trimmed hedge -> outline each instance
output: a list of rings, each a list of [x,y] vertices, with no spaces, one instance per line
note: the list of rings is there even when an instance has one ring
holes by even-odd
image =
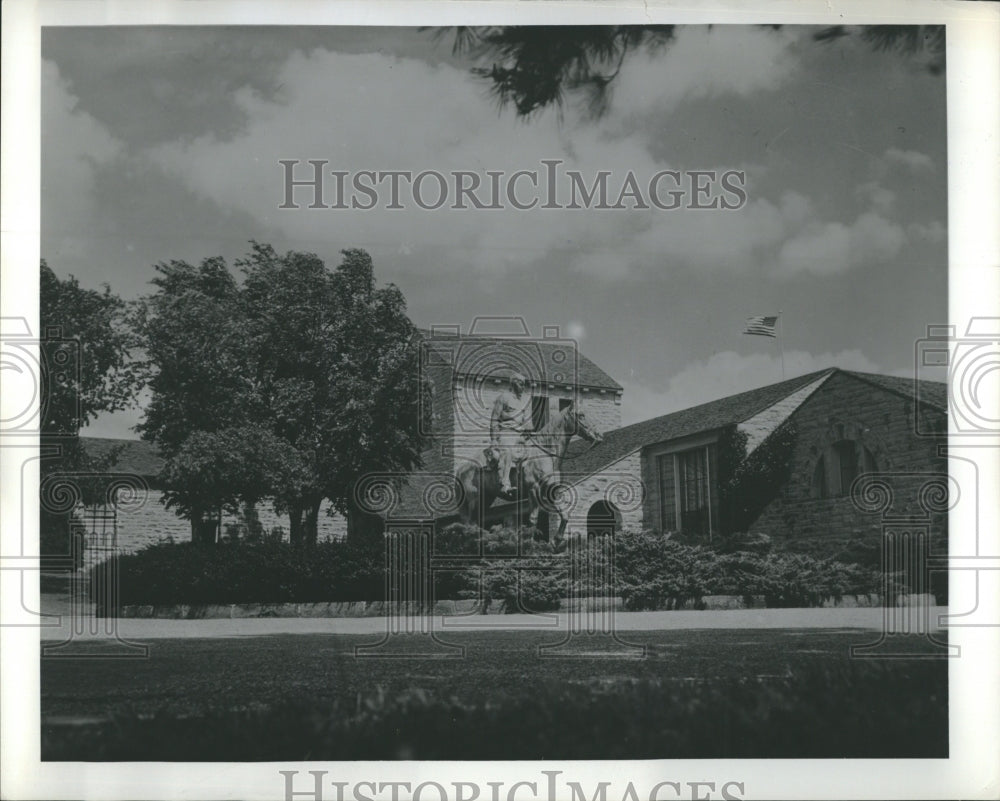
[[[42,725],[41,752],[43,760],[135,761],[277,761],[433,759],[472,760],[719,758],[943,758],[948,755],[947,666],[942,661],[890,664],[874,661],[837,666],[809,666],[783,678],[679,682],[657,677],[609,684],[596,679],[584,685],[552,682],[545,686],[470,700],[416,688],[390,696],[380,690],[354,699],[317,704],[317,699],[291,695],[282,703],[183,717],[165,707],[152,717],[125,712],[98,726]]]
[[[498,528],[485,532],[473,527],[451,526],[435,536],[432,553],[435,563],[433,594],[436,600],[470,598],[502,603],[506,612],[537,612],[557,609],[563,597],[621,596],[627,609],[675,609],[690,605],[701,609],[705,595],[739,595],[748,600],[761,595],[770,607],[805,607],[821,605],[826,598],[881,592],[882,579],[876,570],[801,554],[770,551],[765,537],[725,543],[717,550],[651,532],[623,532],[612,539],[575,539],[566,553],[554,553],[548,543],[534,541],[529,530]],[[306,549],[275,541],[251,542],[239,540],[212,545],[161,543],[118,559],[120,602],[126,605],[345,602],[385,600],[386,582],[385,553],[380,545],[328,541]],[[94,567],[93,572],[107,570],[107,564]]]
[[[292,547],[286,543],[272,542],[251,543],[236,541],[212,545],[164,542],[117,558],[120,603],[145,605],[365,601],[383,597],[385,592],[384,555],[382,548],[361,547],[345,542],[323,542],[310,549]],[[91,581],[97,579],[96,572],[108,570],[109,562],[91,568]]]

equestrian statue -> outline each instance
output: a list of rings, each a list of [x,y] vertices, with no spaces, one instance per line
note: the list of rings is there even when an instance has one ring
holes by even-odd
[[[459,516],[463,523],[481,525],[486,512],[496,499],[527,501],[530,525],[537,526],[539,511],[555,512],[561,518],[555,544],[562,543],[568,521],[567,510],[561,502],[559,469],[572,437],[578,435],[593,445],[602,442],[602,435],[590,425],[583,410],[572,401],[538,430],[533,430],[532,398],[523,375],[514,372],[510,377],[510,390],[501,392],[492,409],[490,429],[491,445],[483,450],[483,463],[469,462],[458,469],[456,477],[461,486]]]

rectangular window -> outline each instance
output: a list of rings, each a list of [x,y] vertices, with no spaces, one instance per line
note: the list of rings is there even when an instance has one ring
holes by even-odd
[[[697,448],[676,455],[679,518],[681,531],[686,534],[707,535],[710,531],[710,492],[707,448]]]
[[[660,509],[660,528],[661,532],[673,531],[677,529],[675,497],[675,483],[674,460],[673,454],[667,454],[656,457],[659,487]]]
[[[567,407],[573,403],[573,400],[569,398],[560,398],[558,408],[560,412],[564,411]]]
[[[532,429],[539,432],[548,422],[548,396],[532,397]]]

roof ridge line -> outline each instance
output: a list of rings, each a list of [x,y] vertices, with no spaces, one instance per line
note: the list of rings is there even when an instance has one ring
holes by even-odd
[[[692,412],[702,407],[718,403],[733,398],[774,387],[784,383],[794,381],[812,376],[817,379],[823,374],[831,374],[836,371],[843,371],[840,367],[832,366],[788,379],[716,398],[691,406],[684,407],[670,412],[623,426],[605,433],[619,432],[634,427],[651,423],[684,412]],[[769,408],[773,403],[763,406],[745,418],[733,421],[737,423],[743,422],[764,409]],[[798,390],[802,385],[790,390],[788,394]]]
[[[741,419],[734,421],[738,424],[743,423],[786,399],[791,395],[797,392],[821,379],[826,379],[836,372],[842,369],[838,367],[835,366],[821,370],[803,374],[797,378],[802,379],[813,376],[813,380],[806,383],[801,384],[790,390],[780,398],[760,407],[751,413]],[[773,387],[786,382],[782,381],[775,384],[765,386],[757,389],[765,389],[769,386]],[[791,382],[797,379],[786,379]],[[756,390],[750,390],[747,392],[752,392]]]
[[[920,397],[915,393],[907,393],[894,387],[884,385],[872,380],[872,377],[895,379],[913,384],[925,383],[938,385],[948,388],[948,382],[941,382],[928,379],[919,379],[915,377],[908,377],[886,375],[875,373],[869,373],[858,371],[844,370],[844,372],[870,385],[919,404],[923,404],[939,410],[947,412],[948,408],[947,402],[939,404],[928,398]]]

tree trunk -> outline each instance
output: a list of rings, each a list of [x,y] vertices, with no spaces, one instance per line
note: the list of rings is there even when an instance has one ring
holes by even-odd
[[[246,537],[252,541],[259,541],[263,536],[264,532],[263,527],[258,514],[255,502],[249,501],[245,501],[243,507],[243,513],[244,523],[246,527]]]
[[[348,541],[359,545],[364,544],[381,543],[384,538],[385,522],[380,516],[363,510],[352,504],[347,517],[347,537]]]
[[[305,512],[304,533],[304,539],[306,547],[312,547],[316,545],[318,538],[318,518],[322,502],[321,498],[310,501]]]
[[[290,543],[294,546],[299,546],[303,544],[304,540],[304,533],[303,516],[304,510],[302,505],[294,504],[289,506],[289,522],[290,520],[289,533]]]
[[[212,518],[207,518],[202,515],[193,515],[191,520],[192,536],[192,542],[196,544],[212,545],[215,544],[219,521]]]

